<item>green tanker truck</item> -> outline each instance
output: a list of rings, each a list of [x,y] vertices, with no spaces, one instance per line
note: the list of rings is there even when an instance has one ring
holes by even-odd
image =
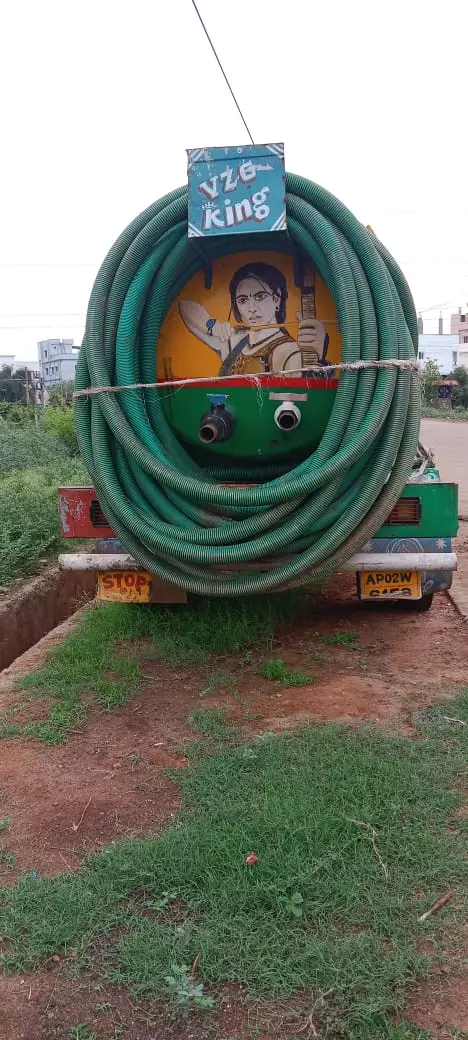
[[[79,446],[93,486],[58,490],[63,536],[97,539],[96,552],[61,555],[61,567],[96,570],[99,598],[135,602],[183,602],[188,594],[228,597],[277,592],[321,582],[334,572],[355,572],[359,597],[382,605],[397,599],[413,609],[427,609],[435,592],[449,588],[456,563],[451,541],[457,530],[457,486],[441,482],[432,459],[419,443],[420,405],[416,313],[403,273],[371,229],[360,224],[346,207],[319,185],[285,171],[282,144],[189,150],[187,186],[171,192],[139,215],[117,240],[101,266],[92,291],[76,376],[75,409]]]

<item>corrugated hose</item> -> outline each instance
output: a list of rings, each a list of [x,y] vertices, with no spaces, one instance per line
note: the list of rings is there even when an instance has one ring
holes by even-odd
[[[410,472],[417,449],[420,418],[420,395],[417,373],[406,367],[372,368],[342,371],[330,419],[317,450],[284,474],[270,466],[201,469],[178,440],[165,417],[159,388],[102,392],[74,399],[79,446],[107,519],[124,546],[142,566],[171,584],[196,594],[227,597],[281,590],[322,580],[363,547],[383,523],[396,502]],[[76,390],[155,381],[157,341],[168,307],[203,261],[187,238],[187,189],[181,188],[167,195],[140,214],[115,242],[99,270],[89,301],[85,335],[77,366]],[[417,355],[417,322],[412,298],[404,276],[384,246],[337,199],[321,187],[297,175],[286,174],[287,230],[298,251],[317,267],[333,295],[342,336],[342,362],[414,359]],[[228,239],[203,240],[213,258],[234,250]],[[258,248],[258,235],[236,240],[236,250]],[[278,236],[262,236],[262,248],[278,248]],[[225,483],[255,479],[255,486],[233,488]]]

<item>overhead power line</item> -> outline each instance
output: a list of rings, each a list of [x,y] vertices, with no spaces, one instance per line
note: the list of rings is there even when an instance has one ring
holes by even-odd
[[[238,111],[251,142],[253,145],[255,143],[244,116],[230,83],[210,36],[199,10],[195,1],[196,0],[192,0],[192,3],[215,57],[227,85]]]
[[[34,331],[39,328],[43,328],[47,330],[68,329],[72,329],[83,328],[85,324],[85,319],[81,323],[72,325],[68,324],[52,325],[45,323],[37,325],[0,325],[0,329],[5,331],[26,330]]]
[[[9,318],[58,318],[62,317],[66,318],[73,317],[78,317],[83,318],[83,312],[55,312],[52,311],[48,312],[27,312],[23,313],[19,312],[8,312],[0,313],[0,319]]]
[[[43,262],[0,262],[0,268],[22,268],[26,267],[43,268],[69,268],[92,267],[97,269],[99,265],[96,261],[96,263],[86,262],[87,263],[63,262],[55,263]]]

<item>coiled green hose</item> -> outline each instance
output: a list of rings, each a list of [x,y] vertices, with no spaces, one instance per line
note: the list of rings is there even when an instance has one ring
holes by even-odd
[[[201,471],[176,438],[163,414],[158,389],[111,392],[75,398],[76,425],[81,452],[106,516],[124,546],[142,566],[172,584],[201,595],[228,596],[280,590],[320,580],[341,565],[376,533],[397,501],[409,473],[417,449],[420,415],[420,396],[416,372],[392,367],[342,372],[330,420],[318,449],[289,472],[268,480],[256,472],[257,486],[245,488],[225,487],[219,481],[221,471]],[[183,187],[164,197],[137,217],[114,244],[97,275],[89,303],[85,336],[77,368],[76,389],[155,381],[155,346],[164,317],[173,299],[203,262],[187,239],[187,191]],[[417,347],[417,325],[413,302],[403,275],[384,247],[340,202],[321,187],[298,176],[286,174],[288,230],[298,249],[315,264],[333,294],[342,335],[343,362],[414,358]],[[228,240],[205,240],[213,257],[233,249]],[[223,479],[243,479],[239,469],[223,475]],[[259,247],[251,235],[242,248]]]

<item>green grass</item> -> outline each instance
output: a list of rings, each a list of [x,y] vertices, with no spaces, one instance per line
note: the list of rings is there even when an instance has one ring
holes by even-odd
[[[188,720],[191,727],[200,738],[181,746],[179,750],[187,757],[192,760],[218,753],[227,745],[232,746],[239,746],[242,742],[242,731],[230,722],[228,712],[224,709],[213,709],[197,710],[193,711]],[[176,772],[173,776],[178,779]]]
[[[72,409],[50,408],[35,410],[19,406],[2,406],[0,418],[0,586],[7,586],[16,579],[33,573],[42,559],[54,555],[63,547],[58,518],[56,490],[60,484],[90,483],[83,466],[76,456],[77,449],[76,438],[74,434]]]
[[[145,633],[153,637],[158,658],[168,664],[185,664],[205,665],[208,657],[215,655],[222,657],[238,652],[250,646],[270,647],[277,625],[282,622],[293,621],[306,611],[305,601],[303,597],[285,594],[280,596],[250,597],[244,600],[223,601],[204,599],[193,600],[187,607],[162,609],[153,624],[149,623]]]
[[[99,604],[88,610],[79,626],[64,642],[53,649],[45,667],[20,680],[19,686],[24,695],[22,700],[0,716],[0,738],[31,737],[52,744],[62,743],[69,731],[84,723],[91,704],[96,704],[106,712],[120,707],[139,691],[141,680],[141,657],[154,657],[169,665],[204,664],[216,655],[226,655],[251,646],[270,647],[277,626],[280,622],[293,619],[301,614],[304,600],[286,595],[267,598],[250,598],[244,601],[195,600],[187,605],[178,607]],[[18,723],[15,717],[19,708],[27,713],[28,699],[41,697],[53,702],[44,712],[45,718],[40,721]],[[130,650],[124,641],[134,641],[145,640],[144,648]]]
[[[456,943],[457,927],[464,919],[462,892],[467,877],[466,822],[455,817],[457,777],[466,771],[468,727],[424,733],[416,740],[392,737],[370,727],[353,730],[330,724],[280,736],[267,734],[248,748],[231,744],[224,713],[194,712],[192,724],[208,741],[221,739],[225,746],[213,757],[199,757],[178,776],[185,804],[179,819],[158,837],[127,840],[91,857],[76,874],[43,879],[24,875],[14,886],[3,890],[0,902],[0,933],[4,940],[2,966],[6,972],[39,969],[52,954],[78,953],[73,963],[82,971],[92,966],[94,979],[127,986],[134,995],[172,1001],[175,978],[183,989],[184,968],[199,956],[197,976],[204,996],[216,998],[216,985],[241,981],[251,995],[286,998],[295,993],[310,993],[310,1008],[326,992],[319,1020],[324,1036],[354,1040],[422,1040],[424,1033],[409,1026],[391,1024],[391,1016],[402,1007],[404,988],[427,969],[428,958],[417,950],[418,939],[442,936],[444,951]],[[417,917],[451,886],[457,890],[453,902],[420,926]],[[450,704],[450,714],[468,722],[468,695]],[[247,867],[245,857],[254,850],[259,862]]]
[[[455,705],[449,701],[422,709],[420,709],[413,714],[412,721],[416,729],[423,733],[428,733],[434,736],[439,734],[449,738],[460,728],[462,729],[466,727],[468,712],[468,691],[459,696]]]
[[[26,576],[34,572],[42,558],[46,558],[58,552],[63,546],[60,530],[57,506],[57,487],[62,484],[88,483],[84,468],[78,459],[69,458],[56,461],[52,464],[14,471],[0,476],[0,586],[6,586],[19,577]],[[0,427],[0,442],[2,435]]]
[[[356,643],[359,639],[359,634],[355,632],[339,631],[339,632],[322,637],[322,644],[330,646],[338,646],[356,649]]]
[[[16,858],[15,854],[7,850],[2,842],[0,840],[0,877],[1,877],[9,873],[14,867],[16,862]],[[5,830],[10,826],[12,822],[11,818],[2,818],[0,821],[0,832]]]
[[[296,670],[287,666],[281,658],[272,658],[265,663],[260,669],[260,674],[277,685],[282,685],[286,687],[290,687],[303,686],[314,682],[314,678],[307,674]]]
[[[232,668],[219,665],[213,668],[208,668],[206,676],[204,688],[200,692],[200,697],[206,696],[214,692],[219,689],[224,689],[228,692],[235,693],[240,680],[239,676],[232,672]]]
[[[90,1031],[86,1023],[80,1023],[71,1028],[67,1036],[67,1040],[98,1040],[96,1033]]]
[[[36,426],[32,420],[23,425],[6,421],[0,415],[0,477],[12,471],[28,470],[33,466],[43,467],[60,466],[70,455],[70,449],[69,444],[55,434],[52,429],[42,422]]]
[[[453,422],[468,421],[468,409],[460,407],[449,409],[441,409],[429,406],[423,406],[422,413],[423,418],[429,418]]]

